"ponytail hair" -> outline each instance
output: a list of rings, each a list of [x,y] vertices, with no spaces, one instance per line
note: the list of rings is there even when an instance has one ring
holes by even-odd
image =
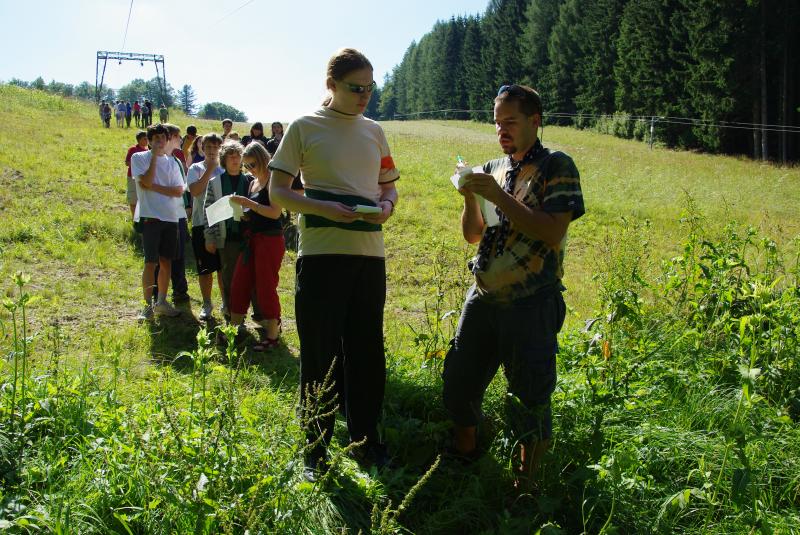
[[[326,82],[333,80],[341,81],[345,76],[354,71],[366,68],[372,70],[373,66],[364,54],[353,48],[342,48],[335,53],[328,61],[326,75]],[[328,106],[332,100],[332,96],[328,95],[323,102],[323,106]]]

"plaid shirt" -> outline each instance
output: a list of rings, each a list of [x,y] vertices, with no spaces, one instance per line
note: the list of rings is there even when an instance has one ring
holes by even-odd
[[[563,262],[567,237],[554,246],[520,232],[512,222],[501,254],[495,257],[496,243],[492,248],[485,266],[475,272],[478,291],[500,301],[511,301],[532,295],[542,288],[560,283],[563,275]],[[579,218],[585,211],[578,171],[571,157],[561,152],[555,152],[545,149],[535,160],[522,166],[516,179],[513,196],[531,209],[554,213],[572,212],[572,220]],[[502,188],[505,184],[507,175],[511,167],[511,156],[489,161],[484,167],[485,172],[493,175]]]

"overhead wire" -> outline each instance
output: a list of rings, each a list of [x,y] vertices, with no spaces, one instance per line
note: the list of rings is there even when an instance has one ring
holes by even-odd
[[[213,27],[215,26],[227,18],[240,10],[255,1],[256,0],[249,0],[244,3],[238,7],[231,11],[215,22],[209,27]]]
[[[800,133],[800,126],[753,123],[731,121],[717,122],[696,118],[661,116],[626,115],[621,117],[617,115],[616,120],[649,122],[693,126],[699,126],[712,128],[748,130],[755,130],[769,132]],[[493,113],[493,110],[442,109],[402,114],[395,114],[394,118],[398,118],[445,113]],[[587,118],[600,119],[615,118],[611,115],[561,112],[544,112],[543,117],[570,118]]]
[[[131,0],[129,8],[129,11],[126,24],[123,41],[122,47],[119,51],[124,51],[130,22],[133,4],[133,0]]]

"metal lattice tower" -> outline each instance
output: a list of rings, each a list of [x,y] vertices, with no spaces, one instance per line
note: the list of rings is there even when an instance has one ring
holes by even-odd
[[[103,51],[98,51],[96,59],[96,73],[95,96],[96,102],[100,101],[106,67],[108,60],[127,61],[138,61],[142,66],[145,61],[154,63],[156,71],[156,77],[158,81],[162,103],[166,103],[166,82],[164,60],[164,55]],[[102,73],[100,70],[100,62],[103,62]],[[159,72],[159,63],[161,66],[161,72]]]

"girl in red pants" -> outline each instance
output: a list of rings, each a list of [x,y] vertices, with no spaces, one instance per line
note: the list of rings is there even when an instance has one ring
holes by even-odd
[[[270,158],[262,143],[254,142],[245,147],[242,166],[258,180],[253,180],[248,197],[233,195],[230,199],[245,208],[245,248],[239,256],[234,272],[230,293],[231,324],[242,325],[254,290],[259,311],[264,319],[259,323],[266,331],[266,339],[253,347],[254,351],[263,351],[277,346],[279,342],[280,328],[280,304],[277,290],[280,268],[285,249],[281,223],[278,219],[281,213],[281,207],[270,202],[268,188],[270,173],[268,166]]]

